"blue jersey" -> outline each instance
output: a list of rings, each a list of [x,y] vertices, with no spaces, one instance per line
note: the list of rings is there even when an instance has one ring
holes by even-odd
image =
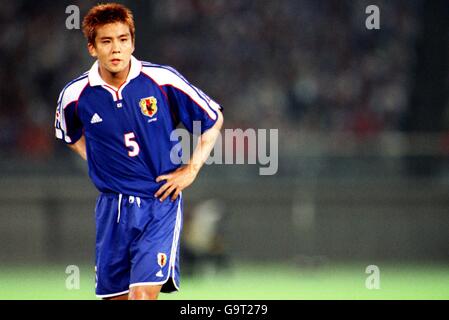
[[[156,183],[155,179],[160,175],[168,173],[180,166],[171,162],[170,155],[172,148],[179,142],[170,140],[170,135],[180,122],[192,133],[194,121],[201,121],[201,133],[212,127],[218,118],[218,111],[221,107],[200,90],[191,84],[173,68],[140,61],[131,56],[131,65],[129,74],[125,82],[118,88],[114,88],[103,81],[99,74],[97,60],[90,70],[66,85],[59,97],[55,125],[57,138],[71,145],[85,135],[89,175],[97,189],[102,192],[111,192],[151,198],[164,182]]]

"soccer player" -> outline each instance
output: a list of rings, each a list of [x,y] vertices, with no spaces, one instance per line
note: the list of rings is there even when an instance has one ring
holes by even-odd
[[[223,118],[220,106],[171,67],[140,61],[132,55],[135,47],[135,30],[132,12],[121,4],[109,3],[92,7],[83,20],[83,31],[87,39],[87,47],[91,56],[97,59],[90,70],[67,84],[59,95],[55,125],[57,138],[62,140],[87,161],[90,178],[100,193],[96,203],[96,255],[95,260],[97,296],[106,299],[157,299],[160,292],[172,292],[179,289],[179,244],[182,225],[182,190],[191,185],[211,151],[221,129]],[[170,153],[178,141],[171,141],[170,134],[180,122],[192,133],[194,120],[201,123],[201,134],[188,164],[180,165],[171,161]]]

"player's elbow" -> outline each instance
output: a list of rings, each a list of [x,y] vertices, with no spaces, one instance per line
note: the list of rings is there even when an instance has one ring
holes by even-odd
[[[217,120],[215,124],[216,129],[220,130],[222,127],[224,122],[224,118],[223,113],[219,110],[217,110]]]

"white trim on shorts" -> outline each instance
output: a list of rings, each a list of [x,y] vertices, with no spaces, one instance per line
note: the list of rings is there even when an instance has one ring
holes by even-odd
[[[162,285],[166,283],[167,283],[168,279],[168,277],[166,280],[158,282],[147,282],[133,283],[129,285],[129,289],[130,288],[137,286],[141,286],[156,285]]]
[[[125,290],[125,291],[117,293],[108,294],[100,295],[96,294],[96,297],[101,298],[108,298],[122,295],[130,292],[128,291],[130,290]]]
[[[175,268],[177,248],[179,243],[179,239],[181,226],[182,214],[181,210],[182,192],[180,194],[180,199],[178,204],[178,208],[177,217],[175,224],[175,236],[174,243],[172,247],[173,255],[173,262],[171,266],[169,266],[169,275],[172,271],[173,272],[172,281],[174,286],[177,291],[179,291],[179,287],[176,285],[175,276]]]

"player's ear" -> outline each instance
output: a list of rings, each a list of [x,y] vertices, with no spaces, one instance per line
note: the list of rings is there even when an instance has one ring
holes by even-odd
[[[92,57],[96,58],[97,56],[97,54],[94,44],[93,44],[89,42],[87,45],[89,53]]]

